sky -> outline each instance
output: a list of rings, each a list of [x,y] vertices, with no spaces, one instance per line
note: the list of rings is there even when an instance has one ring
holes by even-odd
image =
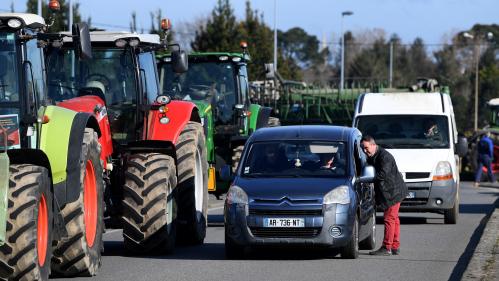
[[[283,30],[298,26],[302,27],[305,31],[329,42],[338,43],[341,32],[342,11],[352,11],[354,15],[343,17],[344,30],[352,30],[354,34],[376,29],[384,29],[389,37],[393,33],[397,33],[404,43],[411,43],[416,37],[420,37],[428,44],[440,44],[457,32],[470,29],[475,23],[486,24],[499,24],[499,0],[277,0],[277,28]],[[209,15],[218,0],[72,0],[80,3],[80,11],[84,19],[90,16],[94,25],[114,30],[118,30],[129,27],[132,11],[136,11],[139,30],[142,28],[147,31],[151,25],[150,12],[161,9],[164,16],[171,18],[174,30],[176,24],[181,25]],[[252,7],[264,13],[264,18],[269,26],[274,27],[274,0],[251,0]],[[0,0],[0,12],[8,10],[13,1],[15,10],[20,12],[25,10],[25,0]],[[245,0],[231,0],[236,16],[241,19],[244,15]]]

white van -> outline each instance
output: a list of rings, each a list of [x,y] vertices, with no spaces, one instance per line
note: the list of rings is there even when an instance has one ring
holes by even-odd
[[[367,93],[360,96],[357,102],[353,123],[364,135],[371,135],[379,145],[385,148],[393,155],[407,185],[409,193],[401,205],[401,211],[443,212],[445,223],[456,224],[459,213],[459,167],[460,159],[467,151],[467,143],[465,138],[458,138],[452,103],[449,94],[437,92],[426,93],[422,92],[398,93]]]

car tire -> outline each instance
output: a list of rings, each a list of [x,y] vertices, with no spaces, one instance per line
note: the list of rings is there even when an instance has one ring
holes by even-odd
[[[373,209],[373,213],[370,219],[371,232],[370,233],[368,237],[359,243],[359,249],[366,250],[372,250],[375,248],[376,244],[376,213]]]
[[[344,259],[355,259],[358,257],[359,251],[359,236],[358,238],[359,230],[358,219],[356,215],[354,221],[353,225],[352,234],[350,240],[346,246],[341,249],[341,257]]]
[[[458,220],[459,214],[459,190],[456,194],[454,205],[451,209],[448,209],[444,211],[444,223],[447,224],[456,224]]]

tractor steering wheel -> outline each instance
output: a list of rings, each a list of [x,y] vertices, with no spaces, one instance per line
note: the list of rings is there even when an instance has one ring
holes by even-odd
[[[111,81],[110,80],[106,75],[98,73],[93,73],[86,76],[83,81],[88,82],[94,80],[101,82],[104,82],[104,85],[106,89],[106,92],[109,91],[111,85]],[[91,79],[94,78],[96,79]],[[105,92],[104,94],[106,94]]]

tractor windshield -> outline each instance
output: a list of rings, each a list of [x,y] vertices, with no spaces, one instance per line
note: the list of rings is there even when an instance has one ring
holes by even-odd
[[[18,107],[19,97],[20,91],[18,62],[18,54],[16,50],[15,38],[15,34],[11,32],[0,32],[0,115],[2,114],[17,113],[17,109],[13,109],[13,107]]]
[[[373,115],[369,116],[360,116],[357,121],[357,128],[365,135],[373,136],[377,143],[386,148],[406,149],[419,148],[427,148],[432,149],[437,148],[449,148],[449,124],[447,116],[429,115]]]
[[[198,62],[189,64],[189,70],[185,73],[174,73],[170,64],[164,64],[161,73],[161,88],[164,94],[170,95],[172,98],[191,101],[202,101],[216,105],[220,120],[224,123],[230,122],[232,118],[233,110],[236,103],[235,66],[229,62]]]
[[[120,49],[93,49],[93,59],[84,61],[79,60],[72,49],[59,49],[52,52],[49,57],[48,64],[49,98],[55,101],[61,101],[73,98],[89,91],[96,92],[99,96],[104,97],[108,107],[121,104],[136,104],[136,81],[131,53]]]

